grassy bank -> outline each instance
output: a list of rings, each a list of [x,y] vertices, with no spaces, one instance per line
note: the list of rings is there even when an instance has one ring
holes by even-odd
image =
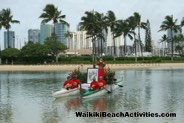
[[[184,63],[184,57],[175,57],[173,62],[172,60],[171,62],[171,57],[156,57],[158,56],[150,57],[139,57],[137,58],[137,62],[135,62],[135,58],[133,57],[117,57],[115,61],[114,62],[114,58],[110,56],[105,56],[104,58],[103,56],[104,61],[108,64],[126,64],[143,63]],[[18,58],[14,58],[12,62],[12,59],[2,59],[2,64],[14,64],[20,65],[22,64],[27,65],[36,64],[34,65],[41,64],[56,64],[54,61],[55,59],[52,57],[40,58],[42,57],[32,57],[28,58],[16,57]],[[58,61],[59,61],[57,64],[92,64],[93,63],[92,58],[91,56],[81,56],[71,57],[67,57],[61,56],[63,57],[59,57]]]

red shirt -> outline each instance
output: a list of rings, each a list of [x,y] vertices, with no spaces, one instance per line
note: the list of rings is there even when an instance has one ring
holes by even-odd
[[[75,78],[71,80],[72,88],[71,86],[72,89],[77,88],[80,84],[80,80],[79,79],[75,79]]]
[[[104,79],[104,69],[103,68],[99,68],[98,71],[98,81],[100,81],[100,79],[99,79],[101,75]]]
[[[90,89],[91,88],[94,90],[98,90],[99,89],[98,82],[96,81],[92,81],[90,85]]]
[[[99,80],[98,83],[99,88],[103,88],[106,84],[105,80]]]
[[[66,89],[71,89],[72,83],[71,85],[71,80],[67,80],[64,82],[64,86],[66,86]]]

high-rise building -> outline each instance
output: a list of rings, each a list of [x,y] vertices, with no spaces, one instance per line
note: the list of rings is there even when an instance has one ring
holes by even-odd
[[[71,33],[72,35],[70,39],[71,40],[68,40],[67,44],[69,49],[92,49],[92,43],[90,38],[87,38],[86,31],[76,31],[78,32],[73,32]]]
[[[57,37],[58,41],[59,41],[64,44],[67,45],[67,41],[65,35],[69,30],[69,24],[63,23],[55,23],[54,25],[55,33]]]
[[[40,29],[40,43],[43,44],[46,38],[50,37],[53,32],[53,25],[45,24],[41,24]]]
[[[93,45],[92,44],[92,39],[90,38],[86,38],[89,36],[86,33],[86,31],[78,31],[76,32],[72,32],[72,36],[69,38],[67,38],[67,45],[69,49],[88,49],[92,50]],[[99,54],[101,53],[105,53],[107,55],[114,55],[114,46],[112,33],[110,32],[110,28],[108,28],[108,33],[104,33],[105,41],[101,41],[101,39],[96,40],[96,52],[99,52]],[[122,50],[124,43],[123,45],[124,40],[123,36],[121,36],[116,38],[115,39],[116,55],[118,56],[122,56],[123,48]]]
[[[167,30],[167,36],[169,41],[167,45],[167,49],[168,47],[170,54],[172,51],[171,52],[172,48],[171,49],[172,45],[171,39],[172,37],[170,36],[172,35],[174,39],[174,36],[177,36],[181,34],[181,32],[180,31],[176,32],[173,31],[172,34],[171,34],[171,30],[169,30],[171,29]],[[173,44],[173,51],[175,52],[176,43],[174,41]]]
[[[32,41],[32,42],[36,43],[40,42],[40,30],[38,29],[29,29],[28,32],[28,41]]]
[[[9,31],[9,34],[6,30],[4,33],[4,49],[9,48],[15,48],[15,32],[13,31]]]
[[[114,40],[115,42],[115,48],[116,56],[121,56],[123,51],[123,49],[122,49],[124,44],[124,40],[123,35],[122,35],[118,37],[113,40],[113,36],[111,32],[111,30],[112,29],[108,28],[107,38],[106,49],[106,53],[104,54],[109,55],[114,55],[115,54],[114,51]]]

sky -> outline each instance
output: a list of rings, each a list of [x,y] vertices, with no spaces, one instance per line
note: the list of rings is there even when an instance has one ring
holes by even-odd
[[[0,0],[0,10],[10,8],[12,12],[13,18],[20,21],[20,24],[13,24],[11,28],[12,31],[15,31],[15,39],[16,43],[15,47],[23,46],[24,41],[27,41],[28,35],[28,29],[39,29],[40,27],[41,20],[39,17],[43,11],[43,8],[48,4],[54,4],[58,9],[62,11],[62,15],[66,15],[66,21],[70,23],[70,31],[76,31],[77,24],[81,21],[81,17],[84,16],[85,11],[90,11],[94,10],[105,14],[110,10],[114,12],[118,20],[119,19],[125,19],[134,14],[134,12],[138,12],[141,16],[141,21],[146,22],[147,19],[149,19],[151,26],[152,40],[154,40],[156,45],[157,45],[163,34],[167,32],[158,32],[163,21],[166,15],[173,15],[174,19],[178,19],[178,25],[184,16],[184,7],[183,0]],[[2,33],[6,30],[2,28],[0,31],[0,41],[1,49],[4,49],[4,34]],[[142,31],[142,40],[144,40],[144,31]],[[133,44],[130,40],[127,44]]]

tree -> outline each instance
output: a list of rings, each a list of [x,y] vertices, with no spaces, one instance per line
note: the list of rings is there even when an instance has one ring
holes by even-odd
[[[128,20],[118,20],[116,26],[117,27],[116,30],[117,30],[115,36],[116,37],[118,37],[122,35],[123,33],[124,41],[124,56],[126,56],[126,51],[127,53],[126,46],[126,39],[127,35],[132,41],[133,39],[132,34],[134,33],[131,31],[131,27],[129,25]]]
[[[140,47],[141,48],[138,47],[138,51],[141,51],[142,57],[143,57],[143,47],[140,34],[140,30],[141,28],[146,29],[147,27],[146,23],[145,22],[141,22],[141,15],[139,13],[135,12],[134,13],[134,17],[133,15],[134,19],[135,22],[136,26],[136,27],[138,31],[138,44]],[[145,59],[143,59],[143,60],[144,60]]]
[[[98,54],[99,56],[102,55],[103,51],[103,42],[105,42],[105,37],[107,33],[107,23],[106,19],[107,21],[106,15],[105,17],[103,13],[95,12],[97,11],[93,11],[89,12],[85,12],[85,16],[84,16],[80,19],[83,20],[79,23],[80,29],[87,31],[88,32],[86,32],[88,36],[87,38],[91,38],[92,39],[93,49],[92,47],[93,51],[93,60],[95,63],[96,59],[97,49],[96,50],[97,46],[97,42],[98,44]],[[101,45],[101,49],[100,47]]]
[[[34,43],[30,41],[30,42],[27,43],[21,50],[21,56],[26,57],[43,57],[48,56],[48,55],[50,52],[50,50],[44,45],[38,43]]]
[[[40,16],[39,18],[43,18],[42,23],[44,24],[50,22],[48,21],[53,21],[53,23],[58,23],[60,21],[65,21],[63,20],[65,17],[65,15],[61,15],[61,11],[58,11],[58,8],[56,7],[52,4],[47,4],[43,10],[44,11]]]
[[[2,11],[0,11],[0,31],[2,27],[2,22],[3,20],[2,15]]]
[[[177,33],[179,30],[181,33],[181,29],[180,25],[177,25],[177,19],[175,19],[174,21],[173,16],[168,16],[168,14],[165,18],[164,22],[163,20],[161,27],[160,25],[160,30],[158,31],[165,31],[170,30],[171,32],[171,49],[172,55],[171,59],[173,62],[173,54],[174,50],[173,41],[174,43],[173,36],[173,32]]]
[[[12,64],[14,60],[19,56],[20,52],[18,49],[14,48],[7,48],[1,51],[1,55],[4,60],[6,59],[8,63],[8,60],[12,61]]]
[[[39,18],[43,18],[43,19],[41,23],[44,24],[50,22],[48,21],[53,21],[53,24],[60,22],[68,24],[65,20],[64,20],[66,16],[65,15],[61,15],[61,11],[59,11],[57,7],[54,6],[56,5],[51,4],[47,4],[43,10],[43,12],[39,17]],[[53,33],[55,33],[55,28],[54,31]]]
[[[165,33],[160,40],[160,43],[165,43],[165,49],[166,49],[166,43],[170,42],[169,41],[168,37],[167,37]],[[165,50],[164,51],[164,55],[166,54],[167,50],[165,53]]]
[[[95,64],[96,58],[96,42],[99,37],[101,38],[102,35],[100,35],[102,30],[100,18],[103,16],[99,15],[101,14],[95,11],[86,11],[85,14],[86,15],[81,18],[81,22],[79,23],[80,29],[86,31],[86,34],[89,36],[86,38],[91,38],[92,40],[92,44],[93,60],[94,64]]]
[[[135,17],[133,16],[131,16],[127,19],[128,25],[130,28],[133,35],[134,40],[134,44],[133,44],[135,51],[134,49],[135,55],[135,62],[137,62],[137,45],[138,39],[136,38],[135,27],[136,29],[136,24]]]
[[[152,52],[152,45],[151,32],[150,23],[148,19],[146,25],[147,25],[145,37],[145,51],[148,52]]]
[[[112,35],[113,35],[113,39],[114,49],[114,60],[115,62],[116,55],[116,51],[115,40],[116,36],[114,35],[117,33],[116,30],[117,32],[116,27],[117,20],[116,22],[116,17],[113,11],[108,11],[106,17],[107,15],[107,22],[109,27],[110,27]]]
[[[184,40],[184,35],[182,34],[178,34],[180,35],[174,36],[174,39],[173,39],[176,44],[175,48],[176,52],[178,52],[181,56],[183,53],[184,44],[183,46]]]
[[[49,50],[49,54],[50,54],[56,58],[56,64],[58,61],[58,55],[60,52],[64,52],[67,48],[66,46],[59,41],[57,39],[55,35],[53,34],[52,36],[47,38],[44,43],[44,44]]]
[[[96,16],[96,20],[98,28],[96,34],[96,36],[98,40],[98,47],[99,51],[98,49],[98,55],[101,56],[102,56],[103,50],[103,44],[105,41],[105,37],[108,31],[107,27],[108,25],[106,15],[105,17],[103,13],[100,13],[96,12],[95,15]]]
[[[3,26],[7,31],[7,34],[8,48],[10,48],[9,33],[9,31],[11,27],[11,23],[14,24],[19,23],[21,22],[17,20],[13,20],[13,16],[10,9],[8,7],[7,9],[3,9],[0,13],[0,30]]]

